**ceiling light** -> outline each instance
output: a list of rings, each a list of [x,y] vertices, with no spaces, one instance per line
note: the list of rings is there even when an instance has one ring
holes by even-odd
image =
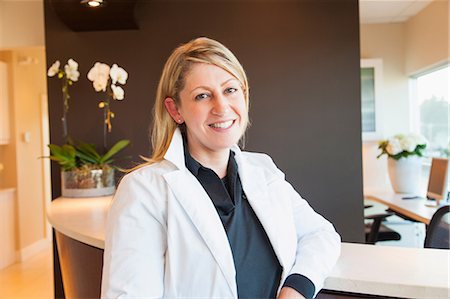
[[[101,0],[82,0],[80,3],[88,7],[97,7],[105,5],[105,1]]]

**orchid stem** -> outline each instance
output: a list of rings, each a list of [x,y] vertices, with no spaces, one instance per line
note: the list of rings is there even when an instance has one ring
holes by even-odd
[[[63,117],[61,118],[63,131],[63,138],[65,143],[69,142],[68,141],[68,130],[67,113],[69,109],[69,103],[68,105],[69,97],[70,97],[68,93],[68,84],[67,79],[63,81],[63,85],[62,89],[63,97]]]
[[[106,154],[107,148],[107,131],[108,127],[107,120],[109,108],[109,100],[104,108],[104,115],[103,132],[103,143],[104,151]]]

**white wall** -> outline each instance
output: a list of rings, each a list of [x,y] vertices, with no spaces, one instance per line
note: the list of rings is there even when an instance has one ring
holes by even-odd
[[[449,20],[450,8],[448,0],[435,1],[406,23],[406,48],[407,50],[405,60],[405,73],[409,75],[416,74],[428,69],[433,66],[449,62],[450,55],[449,32]]]
[[[10,96],[11,135],[11,143],[0,146],[0,162],[4,164],[5,168],[2,174],[3,187],[11,187],[16,189],[16,213],[17,217],[16,226],[16,248],[22,258],[38,250],[43,245],[43,240],[48,239],[45,217],[45,207],[47,199],[45,197],[45,180],[43,170],[44,160],[39,158],[43,155],[44,144],[42,138],[43,134],[41,124],[42,120],[41,97],[46,94],[46,68],[45,51],[43,47],[25,48],[12,51],[0,51],[0,59],[8,64],[11,90]],[[24,139],[25,134],[29,135],[29,140]]]
[[[45,42],[44,35],[44,25],[43,0],[26,0],[22,1],[0,0],[0,49],[11,49],[20,47],[39,46],[44,46]]]
[[[411,132],[409,81],[410,75],[435,65],[449,60],[449,11],[448,0],[438,0],[433,2],[418,14],[406,22],[402,23],[376,24],[364,24],[360,26],[361,49],[361,58],[383,58],[383,72],[382,115],[384,138],[400,133]],[[364,191],[377,190],[392,190],[387,175],[386,158],[375,159],[379,152],[377,148],[378,144],[374,141],[363,143],[363,177]]]
[[[361,25],[360,29],[361,41],[361,58],[381,58],[383,62],[383,80],[381,84],[381,94],[379,98],[382,103],[381,117],[383,138],[402,132],[409,131],[408,77],[404,74],[405,40],[405,27],[404,23],[393,23],[389,24],[369,24]],[[390,186],[387,176],[386,158],[376,159],[378,152],[378,141],[372,141],[370,142],[363,142],[363,183],[365,192],[372,190],[389,190]]]
[[[408,97],[408,77],[404,71],[406,50],[405,47],[406,40],[405,27],[405,23],[393,23],[389,24],[370,24],[362,25],[360,29],[361,41],[361,58],[381,58],[383,62],[383,76],[381,100],[383,104],[382,113],[382,120],[384,137],[409,130],[409,118],[408,113],[398,113],[402,111],[407,112],[409,108]]]
[[[16,189],[15,196],[15,246],[19,259],[25,259],[46,246],[50,237],[46,226],[45,205],[47,200],[45,191],[43,167],[44,161],[38,158],[43,155],[44,143],[42,139],[43,134],[41,124],[42,120],[41,95],[46,93],[46,64],[44,44],[44,27],[43,4],[42,0],[34,1],[22,1],[0,0],[0,60],[5,61],[8,65],[11,136],[11,142],[7,145],[0,146],[0,161],[6,167],[0,175],[0,188],[11,187]],[[23,136],[27,131],[30,135],[30,142],[25,142]]]

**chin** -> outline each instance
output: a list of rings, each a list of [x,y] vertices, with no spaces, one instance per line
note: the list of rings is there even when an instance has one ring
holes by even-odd
[[[219,151],[227,149],[229,149],[239,141],[240,140],[235,138],[231,139],[228,139],[227,137],[227,140],[221,140],[215,143],[210,147],[213,149]]]

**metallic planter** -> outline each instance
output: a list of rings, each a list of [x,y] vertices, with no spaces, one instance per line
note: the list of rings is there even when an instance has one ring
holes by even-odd
[[[62,194],[63,197],[95,197],[112,195],[115,191],[114,173],[114,169],[110,167],[105,167],[102,169],[89,169],[81,168],[70,171],[61,172]]]

